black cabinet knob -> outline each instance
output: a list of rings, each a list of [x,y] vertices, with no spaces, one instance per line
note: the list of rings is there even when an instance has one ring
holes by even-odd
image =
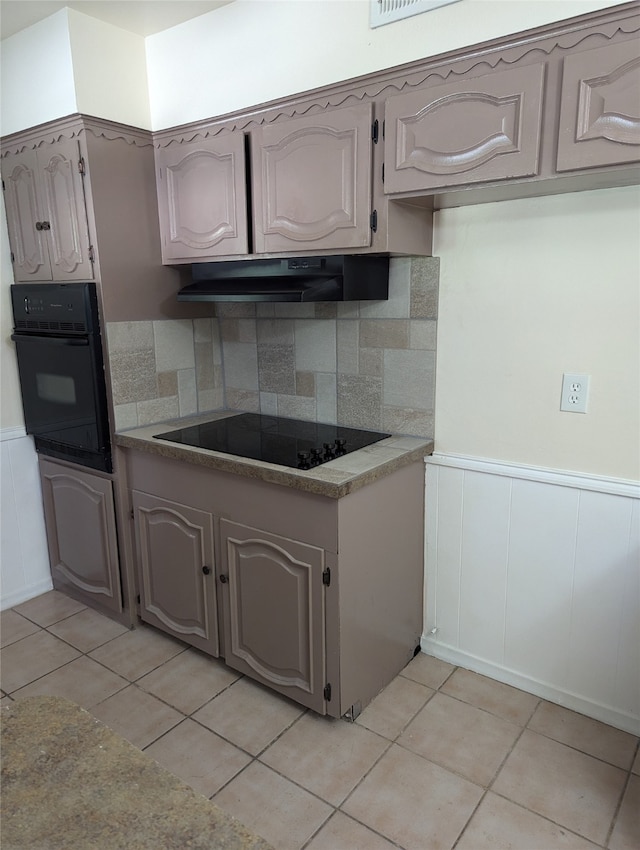
[[[220,582],[224,584],[228,582],[228,576],[224,574],[223,574],[221,575],[220,576]]]
[[[43,230],[43,226],[42,222],[38,221],[35,224],[35,228],[37,231],[41,231]]]
[[[203,574],[208,575],[209,575],[211,571],[209,567],[205,565],[205,566],[202,567],[202,570]]]
[[[44,221],[40,224],[42,225],[42,230],[47,231],[49,231],[51,227],[49,222],[48,221]]]

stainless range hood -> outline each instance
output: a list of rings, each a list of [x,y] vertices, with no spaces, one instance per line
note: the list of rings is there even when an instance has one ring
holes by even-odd
[[[325,301],[386,300],[388,295],[389,255],[363,254],[311,257],[271,258],[192,264],[192,283],[180,290],[177,297],[179,301],[219,301],[302,302]]]

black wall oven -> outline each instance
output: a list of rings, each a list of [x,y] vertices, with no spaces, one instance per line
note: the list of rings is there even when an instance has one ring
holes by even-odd
[[[36,450],[43,454],[111,473],[112,464],[106,387],[95,284],[88,282],[73,283],[15,284],[11,286],[14,327],[12,338],[16,345],[19,374],[26,429],[34,438]]]

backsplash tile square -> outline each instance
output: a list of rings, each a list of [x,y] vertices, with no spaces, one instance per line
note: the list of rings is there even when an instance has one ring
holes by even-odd
[[[332,320],[310,320],[302,319],[295,322],[295,355],[296,369],[305,371],[335,372],[337,367],[336,342],[336,322]]]
[[[172,321],[153,321],[155,344],[156,367],[159,372],[195,367],[194,340],[193,320],[174,320]]]
[[[434,406],[432,402],[435,378],[435,356],[434,352],[419,350],[401,350],[387,349],[384,353],[384,380],[383,403],[390,406],[432,410]]]
[[[381,411],[382,383],[380,379],[368,377],[347,375],[338,375],[337,394],[337,408],[338,422],[345,426],[375,430],[379,430],[381,426]]]

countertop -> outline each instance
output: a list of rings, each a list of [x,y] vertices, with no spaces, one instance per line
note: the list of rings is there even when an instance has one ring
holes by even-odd
[[[120,448],[135,449],[233,474],[265,481],[332,498],[340,498],[432,453],[433,442],[420,437],[402,436],[391,436],[371,445],[309,470],[300,470],[249,458],[245,458],[156,439],[153,435],[175,429],[238,414],[242,411],[218,411],[121,431],[116,434],[115,442]]]
[[[242,825],[74,703],[60,697],[25,697],[2,709],[2,850],[82,850],[187,850],[274,850],[264,840],[252,834]]]

